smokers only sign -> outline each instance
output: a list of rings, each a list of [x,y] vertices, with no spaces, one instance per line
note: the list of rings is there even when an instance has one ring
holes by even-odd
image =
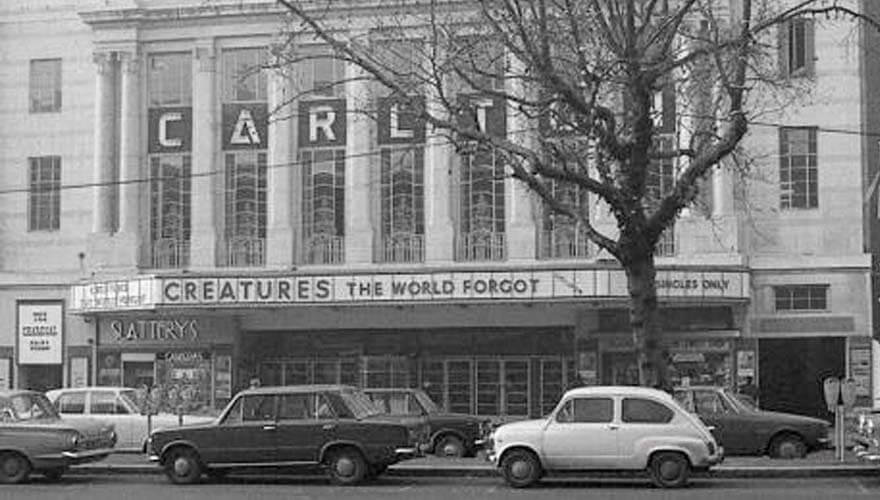
[[[567,269],[551,270],[537,269],[511,271],[479,272],[387,273],[346,275],[308,275],[177,277],[141,277],[136,280],[96,283],[74,287],[71,298],[72,308],[77,311],[152,309],[180,306],[231,306],[333,303],[429,302],[434,301],[454,302],[594,298],[627,298],[626,274],[620,269]],[[714,298],[744,299],[749,297],[748,273],[742,271],[698,271],[660,270],[657,277],[658,295],[662,298]]]

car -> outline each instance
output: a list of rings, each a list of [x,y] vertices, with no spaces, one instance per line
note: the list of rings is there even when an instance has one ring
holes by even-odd
[[[93,387],[65,388],[47,391],[46,395],[64,419],[77,420],[97,418],[114,424],[118,436],[117,449],[130,451],[135,450],[144,452],[146,440],[150,430],[163,427],[176,426],[186,423],[203,423],[212,421],[216,417],[197,415],[179,415],[162,412],[148,417],[138,403],[137,390],[125,387],[97,386]]]
[[[426,423],[430,439],[430,447],[427,452],[446,457],[473,457],[485,444],[484,437],[488,434],[491,424],[490,420],[471,415],[443,412],[423,390],[408,388],[365,388],[364,391],[384,414],[419,417]]]
[[[101,460],[113,452],[116,436],[112,424],[95,420],[73,421],[63,420],[43,393],[25,390],[0,390],[0,484],[20,483],[26,481],[32,472],[42,474],[51,480],[59,480],[70,466]]]
[[[381,414],[366,395],[357,388],[339,385],[303,385],[253,388],[238,392],[215,422],[154,430],[148,441],[149,459],[161,465],[170,481],[179,484],[187,484],[199,481],[203,472],[210,477],[220,477],[231,471],[251,469],[308,466],[323,466],[332,483],[343,485],[355,484],[381,474],[389,465],[420,455],[427,446],[427,431],[420,420]]]
[[[832,444],[829,435],[830,424],[824,420],[796,414],[761,410],[751,404],[750,399],[742,397],[725,387],[709,386],[674,387],[674,396],[685,408],[699,416],[709,426],[728,455],[768,455],[775,458],[801,458],[811,451],[827,448]]]
[[[706,471],[723,460],[724,452],[708,429],[698,418],[681,407],[670,394],[656,389],[631,386],[591,386],[572,389],[565,393],[553,411],[545,418],[504,424],[495,429],[489,439],[488,459],[496,465],[509,485],[517,488],[526,487],[538,481],[546,472],[598,470],[607,471],[647,471],[655,484],[661,487],[678,487],[686,485],[692,470]]]

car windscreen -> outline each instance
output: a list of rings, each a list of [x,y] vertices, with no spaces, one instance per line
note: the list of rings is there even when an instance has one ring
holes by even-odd
[[[428,414],[432,414],[439,413],[439,409],[433,400],[431,400],[429,396],[423,392],[419,391],[415,391],[414,394],[416,398],[423,408]]]
[[[738,410],[743,411],[759,411],[754,401],[750,396],[743,394],[735,393],[725,390],[724,392],[727,396],[728,402]]]
[[[20,394],[11,397],[10,399],[12,415],[12,419],[19,421],[29,421],[34,420],[58,418],[56,410],[45,396],[40,394]]]
[[[138,400],[136,390],[127,390],[125,391],[121,391],[119,394],[120,399],[124,401],[131,409],[134,413],[138,414],[142,413],[137,401]]]

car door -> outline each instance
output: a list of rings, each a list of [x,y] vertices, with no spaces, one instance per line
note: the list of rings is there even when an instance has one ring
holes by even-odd
[[[713,432],[721,446],[723,446],[726,454],[749,454],[757,451],[758,445],[756,440],[754,423],[748,416],[741,413],[731,406],[718,392],[713,390],[695,389],[693,393],[694,409],[707,426],[715,427]]]
[[[554,469],[597,469],[613,467],[618,455],[618,439],[617,432],[620,424],[615,420],[615,399],[608,396],[580,396],[568,399],[548,421],[544,430],[542,448],[548,467]]]
[[[294,393],[279,395],[278,417],[276,429],[279,460],[287,462],[316,462],[320,450],[325,442],[328,431],[333,430],[326,427],[335,425],[336,418],[322,393]]]
[[[640,469],[646,466],[652,443],[655,439],[664,437],[673,439],[684,435],[693,436],[689,425],[678,427],[671,424],[676,414],[674,410],[662,402],[647,398],[634,396],[627,396],[621,399],[620,426],[618,433],[618,441],[619,459],[617,463],[620,468],[627,469]]]
[[[209,433],[203,433],[199,445],[200,454],[206,462],[224,464],[249,464],[272,463],[279,461],[278,444],[279,437],[276,416],[277,395],[273,394],[256,393],[240,395],[217,426]]]
[[[91,390],[89,394],[88,404],[89,416],[114,424],[118,439],[116,448],[141,448],[143,438],[135,432],[136,423],[135,419],[141,415],[134,415],[129,409],[118,397],[117,391],[112,390]]]

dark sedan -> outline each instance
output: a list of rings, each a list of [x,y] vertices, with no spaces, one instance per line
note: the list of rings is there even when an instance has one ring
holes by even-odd
[[[19,483],[27,480],[31,472],[37,472],[52,480],[58,480],[70,466],[101,460],[113,452],[116,436],[112,424],[94,420],[68,421],[61,419],[55,409],[44,394],[25,390],[0,391],[0,483]]]
[[[418,455],[427,437],[423,427],[417,420],[396,418],[380,414],[366,395],[354,387],[331,385],[250,388],[237,394],[215,422],[155,430],[147,441],[151,460],[160,463],[171,481],[180,485],[199,481],[203,472],[212,477],[219,477],[232,470],[308,466],[324,466],[332,482],[339,484],[356,484],[365,478],[378,476],[391,464]]]
[[[727,455],[768,455],[775,458],[801,458],[811,451],[828,447],[830,443],[829,434],[829,423],[820,419],[788,413],[764,411],[753,406],[747,398],[741,397],[725,388],[708,386],[679,387],[675,389],[675,399],[691,412],[695,413],[709,426],[714,428],[713,433]]]
[[[449,457],[474,456],[484,445],[484,438],[489,432],[490,421],[472,415],[443,412],[424,391],[417,389],[379,389],[371,388],[364,390],[378,407],[386,414],[403,416],[408,415],[422,418],[427,426],[430,437],[430,452],[436,455]]]

